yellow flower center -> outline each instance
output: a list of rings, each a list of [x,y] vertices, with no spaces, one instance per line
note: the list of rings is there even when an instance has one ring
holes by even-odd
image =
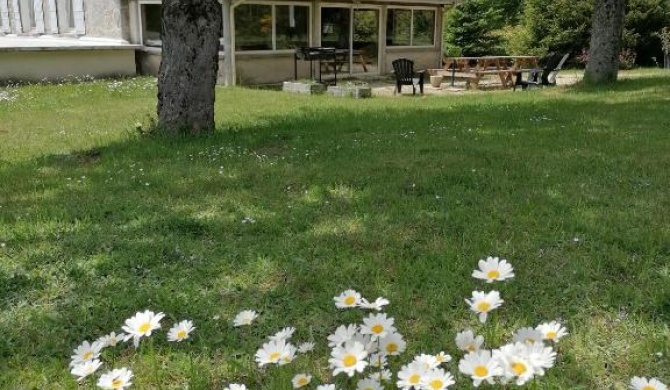
[[[93,352],[91,351],[86,351],[82,356],[82,360],[86,361],[87,360],[91,359],[92,355],[93,357]]]
[[[350,355],[346,355],[343,359],[343,365],[348,368],[353,366],[357,364],[357,360],[356,356],[349,354]]]
[[[550,331],[546,333],[545,337],[550,340],[552,340],[556,338],[557,337],[557,333],[553,331]]]
[[[184,330],[179,330],[177,333],[177,338],[179,339],[183,339],[187,336],[187,332]]]
[[[467,350],[470,352],[472,352],[476,351],[476,346],[474,344],[470,344],[467,346]]]
[[[139,328],[139,332],[141,333],[145,333],[149,330],[151,326],[149,322],[144,322]]]
[[[298,385],[303,386],[309,383],[309,380],[305,377],[300,377],[297,382]]]
[[[443,386],[443,382],[437,378],[429,383],[429,386],[433,389],[441,389]]]
[[[354,304],[355,302],[356,301],[354,296],[347,296],[344,300],[345,305],[349,305],[349,306]]]
[[[478,377],[484,377],[488,376],[488,369],[484,366],[476,366],[473,371],[474,375]]]
[[[278,352],[272,352],[269,357],[269,360],[273,362],[278,361],[281,356],[282,355]]]
[[[500,276],[500,274],[498,270],[490,270],[489,272],[488,270],[487,277],[489,279],[498,279]]]
[[[415,373],[416,374],[413,374],[409,377],[408,382],[411,384],[416,384],[420,383],[421,378],[420,375]]]
[[[491,305],[490,303],[486,301],[481,301],[483,302],[479,302],[476,306],[477,310],[481,312],[487,312],[491,309]]]
[[[387,343],[386,349],[388,353],[392,353],[397,352],[398,348],[398,345],[394,343],[389,343],[388,345]]]
[[[384,328],[381,324],[377,324],[373,326],[372,326],[371,330],[376,334],[381,334],[379,333],[383,332]]]
[[[524,374],[527,370],[527,368],[525,364],[518,362],[516,362],[511,364],[512,369],[517,376],[520,376]]]
[[[526,338],[525,341],[525,343],[530,344],[534,344],[532,343],[536,342],[536,340],[531,338]]]
[[[123,383],[123,381],[119,379],[114,379],[111,384],[112,388],[117,389],[122,387]]]
[[[650,385],[643,387],[642,390],[655,390],[657,389],[652,386],[648,386]]]

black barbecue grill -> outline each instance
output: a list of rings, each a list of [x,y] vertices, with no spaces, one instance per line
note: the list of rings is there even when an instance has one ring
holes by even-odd
[[[310,79],[314,79],[316,72],[314,68],[314,62],[318,60],[318,75],[319,83],[322,83],[321,74],[321,61],[335,61],[336,57],[336,49],[331,47],[302,47],[296,49],[294,53],[294,80],[298,79],[297,64],[298,60],[306,61],[310,61]],[[335,68],[334,77],[334,82],[336,85],[337,77],[337,71]]]

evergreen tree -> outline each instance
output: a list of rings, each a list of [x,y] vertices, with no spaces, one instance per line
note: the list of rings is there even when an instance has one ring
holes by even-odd
[[[591,16],[593,12],[593,0],[578,1],[570,0],[525,0],[523,14],[523,24],[527,31],[534,52],[539,53],[557,52],[564,53],[571,52],[576,53],[589,46],[591,23]]]
[[[446,48],[461,48],[463,56],[475,56],[504,54],[501,37],[499,31],[505,24],[502,9],[492,6],[492,0],[466,0],[449,10],[446,16],[444,35]]]
[[[628,7],[626,15],[623,39],[623,48],[632,50],[636,56],[636,63],[639,65],[655,65],[654,61],[652,57],[655,57],[657,62],[662,62],[663,55],[662,46],[658,33],[664,26],[670,26],[670,3],[666,0],[629,0]]]

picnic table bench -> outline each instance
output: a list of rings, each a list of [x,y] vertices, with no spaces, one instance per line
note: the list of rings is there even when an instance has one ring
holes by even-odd
[[[514,79],[517,73],[537,71],[539,58],[535,56],[483,56],[481,57],[446,57],[443,62],[444,64],[443,69],[437,69],[429,70],[429,74],[433,76],[451,77],[452,86],[455,80],[465,80],[467,88],[478,90],[480,82],[484,77],[492,75],[498,75],[501,81],[502,86],[506,88],[514,84]]]

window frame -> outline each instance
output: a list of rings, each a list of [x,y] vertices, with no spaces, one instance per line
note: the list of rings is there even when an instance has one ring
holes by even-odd
[[[295,49],[277,49],[277,32],[276,25],[277,19],[276,6],[294,6],[307,7],[308,11],[308,28],[307,32],[308,40],[308,46],[312,46],[313,12],[312,4],[310,3],[287,1],[253,1],[249,2],[244,2],[239,5],[267,5],[271,6],[272,22],[272,49],[266,50],[236,50],[236,42],[235,11],[237,6],[233,7],[231,11],[231,29],[233,33],[231,39],[231,45],[235,55],[239,54],[243,55],[250,54],[287,54],[294,53]]]
[[[393,5],[386,8],[385,22],[388,23],[388,11],[394,9],[411,10],[410,25],[410,45],[385,45],[389,49],[393,49],[400,48],[398,49],[419,48],[435,48],[438,40],[437,35],[438,31],[437,26],[438,9],[433,7],[398,6]],[[426,45],[414,45],[414,11],[431,11],[434,13],[433,28],[433,43]],[[384,37],[385,43],[387,37]]]
[[[65,10],[66,0],[53,0],[56,7],[55,14],[56,12],[56,17],[57,29],[59,33],[64,34],[72,34],[76,33],[75,11],[75,0],[70,0],[70,8]],[[63,20],[67,20],[67,25],[64,25]]]
[[[7,33],[11,33],[11,26],[9,10],[8,4],[8,0],[0,0],[0,32]]]
[[[162,6],[162,0],[138,0],[137,3],[137,20],[139,25],[138,32],[139,43],[143,46],[146,46],[144,42],[144,37],[145,25],[143,15],[143,6],[148,5],[158,5]],[[162,38],[161,40],[161,49],[162,47]]]

